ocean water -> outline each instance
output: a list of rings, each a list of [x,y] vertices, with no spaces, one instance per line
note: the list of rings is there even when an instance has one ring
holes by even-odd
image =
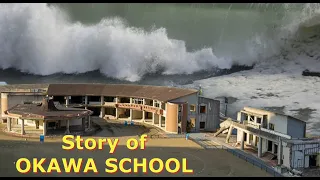
[[[319,52],[320,38],[320,4],[212,4],[149,4],[0,4],[0,81],[5,81],[10,84],[15,83],[95,82],[112,83],[135,83],[197,88],[202,85],[205,96],[213,98],[224,96],[231,97],[237,100],[228,105],[229,115],[235,117],[235,113],[244,106],[261,107],[272,107],[307,121],[308,134],[320,135],[320,77],[301,77],[302,70],[320,71],[320,56]],[[238,68],[236,73],[225,74],[233,65],[254,66],[250,69]]]

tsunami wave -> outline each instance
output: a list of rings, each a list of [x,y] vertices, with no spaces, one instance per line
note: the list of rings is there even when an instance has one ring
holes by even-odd
[[[293,17],[300,17],[291,21],[276,25],[271,31],[267,29],[260,33],[256,33],[242,45],[246,47],[246,56],[239,57],[217,56],[213,49],[209,47],[192,51],[188,51],[184,40],[169,39],[165,28],[159,28],[148,31],[140,28],[128,26],[122,18],[103,18],[99,23],[91,25],[85,25],[79,22],[71,22],[67,14],[59,8],[45,4],[0,4],[0,68],[4,69],[13,68],[23,72],[38,75],[49,75],[57,73],[72,74],[84,73],[97,70],[109,77],[131,81],[139,81],[145,74],[160,73],[168,75],[177,74],[191,74],[199,71],[208,70],[213,68],[228,69],[234,64],[245,65],[258,64],[268,58],[292,49],[286,42],[297,40],[297,32],[306,32],[318,25],[318,5],[305,5],[301,12]],[[284,8],[288,7],[285,3]]]

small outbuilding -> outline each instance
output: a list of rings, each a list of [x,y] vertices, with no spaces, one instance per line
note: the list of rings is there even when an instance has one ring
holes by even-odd
[[[25,133],[25,126],[33,126],[37,129],[43,129],[43,135],[52,134],[56,134],[63,133],[68,134],[72,131],[77,131],[75,132],[83,131],[87,128],[91,129],[91,121],[90,116],[93,112],[89,110],[76,108],[69,108],[61,107],[57,108],[53,100],[48,98],[43,98],[42,103],[34,104],[19,104],[9,109],[5,112],[7,119],[7,128],[8,132],[11,132],[14,125],[21,125],[21,134],[24,135]]]

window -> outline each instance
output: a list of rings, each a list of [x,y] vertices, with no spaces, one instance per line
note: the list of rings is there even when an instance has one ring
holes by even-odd
[[[115,102],[115,98],[114,97],[110,97],[106,96],[104,98],[104,102]]]
[[[270,130],[274,130],[274,124],[270,123],[269,124],[269,128]]]
[[[254,122],[254,116],[249,116],[249,121]]]
[[[133,100],[134,105],[135,104],[143,104],[143,99],[135,98]]]
[[[205,105],[201,105],[200,108],[200,113],[206,113],[206,106]]]
[[[190,111],[196,111],[196,106],[194,105],[190,105]]]
[[[130,103],[130,98],[120,98],[120,103]]]
[[[261,124],[261,120],[263,120],[261,118],[257,118],[257,123],[260,124]]]
[[[155,107],[160,107],[160,106],[159,102],[155,102]]]
[[[205,127],[205,122],[200,122],[200,129],[204,129]]]

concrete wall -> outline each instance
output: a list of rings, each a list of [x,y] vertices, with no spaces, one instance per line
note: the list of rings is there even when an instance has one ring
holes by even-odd
[[[34,101],[38,101],[41,102],[45,96],[41,95],[42,96],[38,95],[10,95],[9,93],[8,100],[8,108],[12,108],[14,106],[18,104],[22,104],[27,101],[30,102]]]
[[[283,153],[283,165],[287,167],[290,167],[290,148],[288,147],[284,147],[283,145],[282,155]]]
[[[198,102],[198,111],[199,123],[201,122],[205,122],[205,130],[214,131],[219,128],[220,122],[220,101],[215,100],[203,97],[199,97]],[[200,113],[200,106],[206,106],[206,113]]]
[[[190,118],[195,118],[197,123],[196,124],[195,131],[199,131],[200,129],[200,125],[197,114],[198,112],[198,96],[196,92],[195,94],[194,94],[187,96],[186,96],[173,100],[169,101],[172,103],[188,103],[188,116],[187,120],[190,121]],[[190,111],[190,105],[195,105],[196,107],[196,111]]]
[[[8,94],[6,93],[1,93],[1,99],[0,103],[1,101],[1,107],[0,105],[1,109],[0,107],[1,113],[1,117],[4,117],[5,115],[4,111],[8,110]]]
[[[269,128],[269,123],[275,124],[274,125],[274,131],[279,132],[285,134],[287,133],[287,118],[286,116],[278,115],[277,115],[273,113],[268,113],[268,130]]]
[[[306,123],[302,121],[294,119],[295,118],[289,117],[288,116],[287,130],[287,134],[291,136],[293,138],[303,138],[305,137],[306,127]]]
[[[243,133],[241,132],[244,132],[240,129],[238,129],[237,132],[237,142],[241,142],[241,140]]]
[[[294,151],[292,152],[293,156],[292,155],[293,159],[292,157],[293,163],[293,168],[302,168],[304,165],[303,160],[304,156],[302,152],[300,151]]]
[[[42,99],[46,96],[40,95],[12,95],[5,93],[1,93],[1,114],[4,115],[3,112],[9,109],[18,104],[22,104],[27,101],[29,102],[36,101],[42,101]]]

